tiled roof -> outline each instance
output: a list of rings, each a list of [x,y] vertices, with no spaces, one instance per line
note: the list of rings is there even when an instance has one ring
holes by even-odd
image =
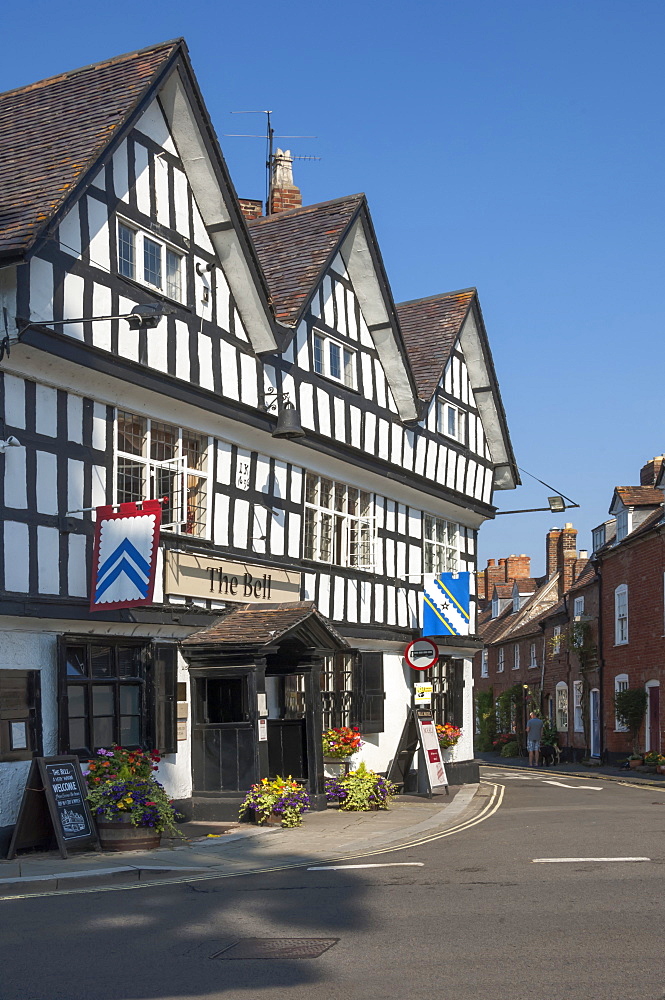
[[[210,643],[226,643],[238,646],[258,646],[270,644],[303,623],[310,617],[314,617],[331,635],[339,647],[348,646],[347,642],[318,611],[313,601],[276,604],[272,605],[245,605],[239,606],[210,626],[191,635],[183,641],[183,645],[196,645]]]
[[[248,228],[268,284],[276,318],[287,326],[296,323],[320,276],[322,270],[335,250],[364,199],[364,195],[359,194],[283,212],[249,221]]]
[[[171,41],[64,74],[0,95],[0,256],[18,256],[27,249],[88,169],[92,167],[106,145],[134,108],[167,60],[182,43]]]
[[[593,581],[596,575],[596,571],[593,563],[589,560],[585,565],[570,588],[571,592],[586,586]]]
[[[444,371],[452,348],[459,333],[476,293],[475,288],[437,295],[422,299],[404,302],[396,305],[400,325],[420,398],[428,401],[434,393]]]
[[[514,583],[517,587],[518,593],[523,594],[527,594],[534,593],[539,584],[537,579],[533,578],[519,578],[514,581]]]
[[[616,487],[615,493],[626,507],[651,506],[662,504],[665,497],[664,491],[655,487],[643,486],[638,487]]]
[[[495,583],[492,593],[494,596],[494,594],[499,598],[512,598],[513,588],[513,582],[508,583]]]

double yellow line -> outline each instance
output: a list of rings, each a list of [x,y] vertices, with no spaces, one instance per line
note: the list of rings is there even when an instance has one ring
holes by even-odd
[[[30,893],[7,896],[0,896],[0,902],[56,896],[75,895],[92,893],[124,891],[149,888],[159,886],[171,886],[210,880],[216,880],[305,868],[312,864],[312,859],[303,862],[262,868],[255,868],[241,871],[221,873],[217,872],[178,878],[133,883],[126,885],[113,885],[75,889],[55,890],[38,893]],[[501,806],[505,790],[505,786],[491,782],[481,782],[492,789],[490,797],[478,815],[441,832],[432,834],[395,846],[389,846],[371,851],[341,856],[317,861],[318,866],[380,855],[406,850],[452,836],[474,827],[494,815]]]

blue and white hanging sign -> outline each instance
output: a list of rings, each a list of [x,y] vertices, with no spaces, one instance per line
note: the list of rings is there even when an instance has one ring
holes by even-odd
[[[470,631],[470,572],[447,572],[438,574],[425,574],[424,579],[423,608],[423,636],[455,635],[466,636]]]
[[[121,504],[118,512],[114,513],[111,506],[97,507],[93,555],[90,611],[144,606],[152,603],[161,520],[161,500],[144,501],[140,508],[134,503]]]

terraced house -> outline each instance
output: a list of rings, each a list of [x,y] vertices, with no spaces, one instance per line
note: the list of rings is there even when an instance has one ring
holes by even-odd
[[[0,264],[2,544],[0,562],[0,829],[12,827],[30,756],[71,752],[85,759],[109,743],[160,747],[162,781],[187,812],[217,818],[234,814],[243,791],[262,774],[289,773],[307,782],[314,797],[322,792],[321,726],[356,723],[364,734],[366,762],[382,771],[392,757],[413,693],[402,650],[419,633],[424,573],[475,571],[478,528],[493,512],[494,490],[514,488],[518,478],[477,293],[472,288],[395,306],[364,195],[302,207],[286,153],[278,158],[268,216],[256,202],[237,198],[182,41],[175,40],[0,95]],[[126,517],[156,509],[162,510],[160,543],[143,562],[154,562],[154,588],[149,605],[118,607],[141,576],[142,561],[128,549],[96,577],[91,606],[90,582],[99,509]],[[466,730],[457,757],[458,779],[472,756],[471,662],[476,604],[472,594],[469,635],[441,637],[441,658],[433,673],[435,712]]]

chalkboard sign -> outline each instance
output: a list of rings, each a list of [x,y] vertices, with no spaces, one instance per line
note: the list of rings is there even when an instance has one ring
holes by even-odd
[[[68,849],[94,846],[99,849],[98,838],[86,798],[87,791],[78,758],[74,756],[39,758],[32,759],[17,821],[9,848],[8,859],[12,859],[19,849],[33,847],[47,848],[56,844],[63,858],[68,857]]]

